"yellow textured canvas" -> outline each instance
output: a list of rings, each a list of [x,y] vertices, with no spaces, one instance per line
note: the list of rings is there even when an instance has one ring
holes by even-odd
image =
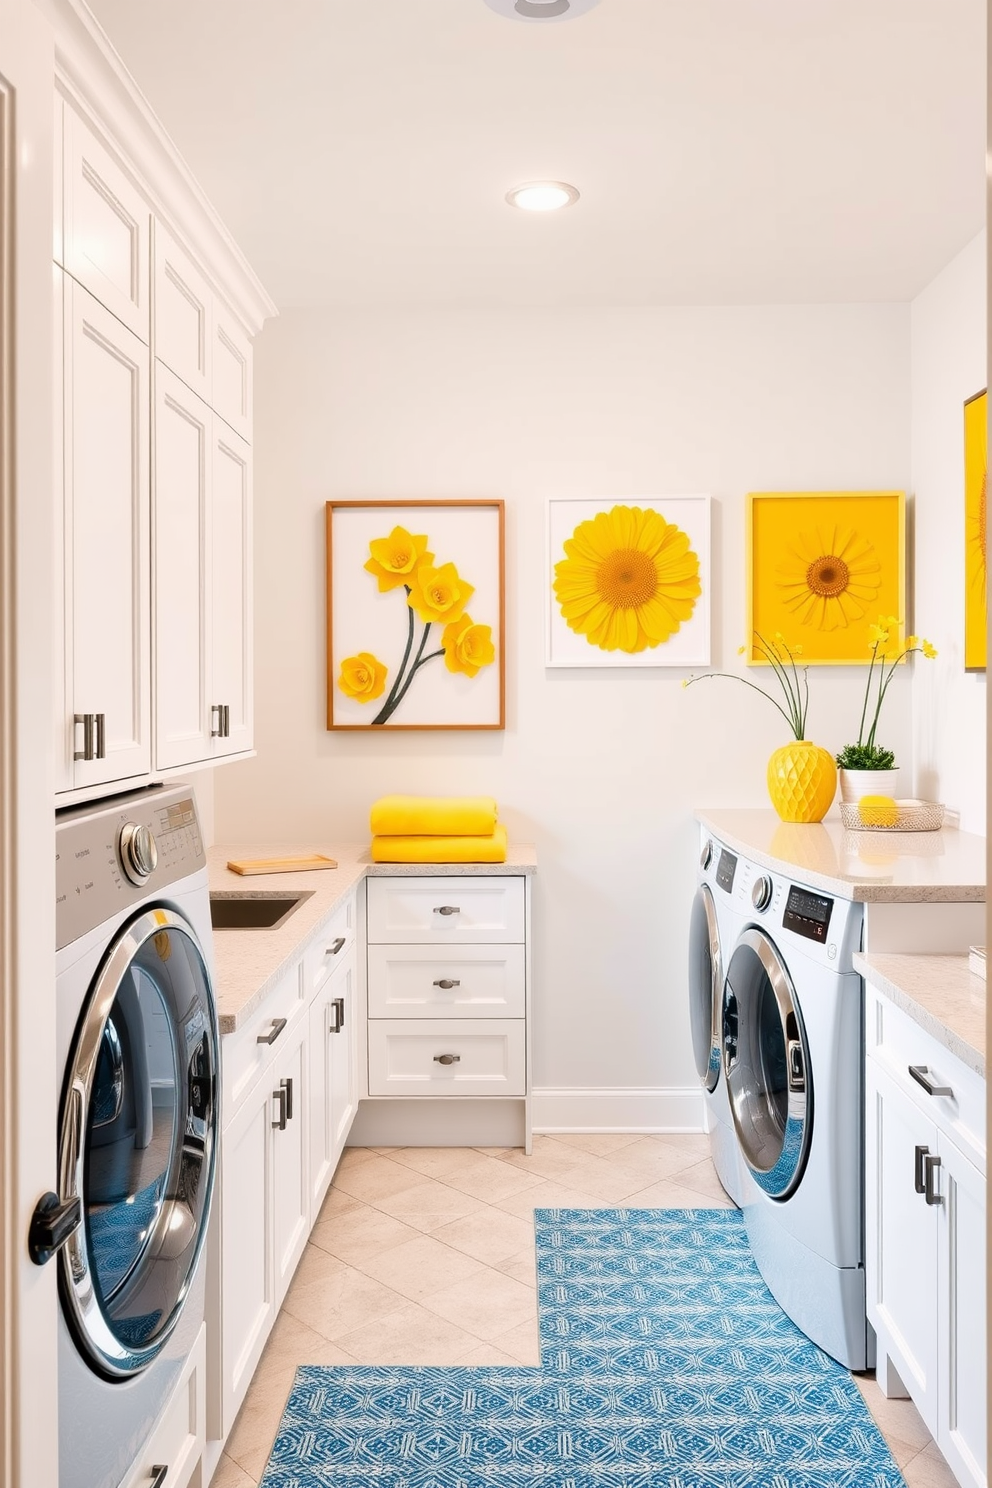
[[[965,402],[964,410],[965,506],[965,666],[969,669],[985,669],[987,662],[987,579],[986,575],[987,449],[987,395],[984,391]]]
[[[762,663],[755,645],[755,633],[771,638],[781,635],[791,648],[798,648],[803,664],[867,664],[871,654],[869,628],[881,614],[905,618],[905,499],[902,491],[753,493],[748,497],[747,568],[748,590],[747,642],[749,663]]]

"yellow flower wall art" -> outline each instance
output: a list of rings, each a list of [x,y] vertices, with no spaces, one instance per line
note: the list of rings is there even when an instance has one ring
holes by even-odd
[[[863,636],[870,618],[878,612],[905,613],[905,534],[904,495],[900,492],[753,493],[748,497],[747,566],[749,635],[787,633],[803,646],[804,664],[864,664]],[[748,653],[749,664],[765,662],[752,640]]]
[[[987,661],[987,395],[984,391],[965,402],[964,411],[965,522],[965,664],[966,669],[985,670]]]
[[[329,729],[388,728],[501,728],[503,724],[503,505],[497,501],[428,501],[413,503],[345,501],[326,503],[327,603],[327,725]]]
[[[549,502],[549,602],[546,658],[548,666],[667,666],[706,665],[709,660],[709,595],[710,507],[707,495],[603,500],[593,498],[555,499]]]

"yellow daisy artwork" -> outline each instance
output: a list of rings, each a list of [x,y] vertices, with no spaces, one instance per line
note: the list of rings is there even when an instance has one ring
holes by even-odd
[[[680,497],[661,500],[598,501],[590,499],[551,501],[549,522],[551,586],[547,664],[553,666],[642,665],[659,666],[694,664],[689,655],[708,648],[708,593],[709,517],[708,497]]]
[[[968,400],[964,407],[965,521],[965,669],[985,670],[987,661],[987,393],[983,391]]]
[[[752,636],[787,633],[802,645],[804,664],[865,664],[864,633],[870,618],[879,612],[903,613],[905,609],[905,497],[901,491],[854,491],[850,492],[753,493],[748,496],[747,568],[748,600],[747,632]],[[748,663],[761,664],[764,660],[752,639]]]

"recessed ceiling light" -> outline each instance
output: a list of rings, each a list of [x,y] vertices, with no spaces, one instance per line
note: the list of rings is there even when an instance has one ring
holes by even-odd
[[[512,189],[506,194],[506,201],[511,205],[526,211],[537,212],[545,212],[554,211],[578,201],[580,194],[576,188],[564,182],[550,181],[525,183]]]
[[[546,22],[573,18],[588,11],[598,4],[600,0],[485,0],[486,4],[497,13],[512,19],[539,22]]]

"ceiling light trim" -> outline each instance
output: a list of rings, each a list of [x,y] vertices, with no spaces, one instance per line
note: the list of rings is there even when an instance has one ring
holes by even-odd
[[[566,182],[554,180],[540,180],[523,183],[512,188],[505,194],[505,201],[511,206],[522,211],[539,214],[547,214],[575,204],[581,198],[578,189]]]
[[[485,4],[496,13],[506,18],[531,24],[548,24],[570,20],[586,13],[598,4],[600,0],[484,0]]]

